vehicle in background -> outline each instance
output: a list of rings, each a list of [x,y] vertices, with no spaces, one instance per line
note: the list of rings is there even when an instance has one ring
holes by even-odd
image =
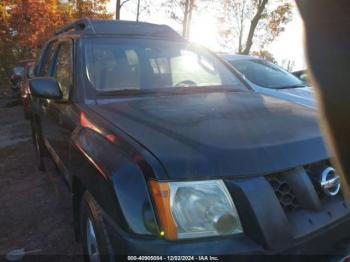
[[[296,71],[292,72],[293,75],[297,77],[304,82],[308,84],[309,82],[308,74],[307,70],[298,70],[300,71]]]
[[[315,109],[316,103],[313,90],[308,84],[277,65],[263,59],[251,56],[243,55],[230,55],[222,54],[221,56],[242,74],[253,90],[259,93],[272,96],[306,106]]]
[[[33,100],[33,116],[31,120],[40,169],[44,169],[44,157],[51,156],[63,175],[72,193],[75,231],[90,261],[99,261],[100,255],[105,255],[102,261],[113,260],[118,255],[216,255],[295,253],[322,252],[333,243],[340,240],[350,232],[349,210],[340,189],[338,176],[328,160],[329,155],[324,145],[317,121],[317,112],[300,105],[251,91],[239,73],[205,48],[189,43],[169,27],[144,23],[82,19],[59,30],[44,47],[36,68],[35,77],[29,81]]]
[[[24,111],[24,115],[25,119],[30,119],[31,115],[31,103],[29,83],[29,79],[33,77],[33,73],[35,64],[35,60],[34,59],[26,60],[26,62],[23,62],[23,66],[24,70],[23,75],[20,82],[19,87],[20,96],[22,101]]]
[[[19,61],[19,62],[12,70],[10,77],[11,87],[11,91],[13,98],[20,98],[20,91],[21,83],[22,79],[26,76],[26,68],[25,70],[26,64],[35,61],[32,59],[26,59]]]
[[[21,65],[16,65],[12,70],[10,78],[11,85],[10,86],[11,90],[11,94],[12,98],[18,99],[20,95],[19,88],[20,90],[20,84],[21,80],[24,75],[24,67]]]

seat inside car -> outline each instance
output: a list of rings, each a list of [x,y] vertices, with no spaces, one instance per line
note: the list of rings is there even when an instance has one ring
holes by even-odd
[[[98,73],[95,80],[99,90],[104,91],[109,91],[127,89],[139,89],[139,78],[136,71],[132,69],[125,54],[124,50],[113,50],[108,50],[103,57],[103,59],[97,58],[95,62],[95,67]]]

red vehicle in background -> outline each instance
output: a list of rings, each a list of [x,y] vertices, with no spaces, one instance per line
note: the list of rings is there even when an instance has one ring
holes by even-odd
[[[35,64],[35,60],[33,59],[26,59],[28,60],[23,60],[20,62],[24,69],[23,71],[24,73],[21,79],[19,90],[24,109],[24,115],[26,119],[30,119],[31,117],[31,110],[30,95],[29,80],[33,75],[34,68]]]

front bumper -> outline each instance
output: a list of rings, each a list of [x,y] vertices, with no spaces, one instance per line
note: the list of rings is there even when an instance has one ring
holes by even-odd
[[[202,255],[223,256],[246,255],[273,255],[277,254],[310,255],[347,255],[341,254],[334,249],[334,245],[345,239],[349,236],[350,228],[350,216],[347,216],[342,219],[300,240],[292,240],[286,248],[278,249],[269,249],[251,240],[243,234],[230,237],[214,238],[200,239],[180,241],[169,241],[160,237],[159,238],[149,237],[138,237],[124,232],[114,224],[107,223],[108,232],[115,255],[184,255]]]
[[[350,236],[350,215],[349,208],[341,194],[332,197],[326,196],[319,191],[317,181],[313,181],[314,175],[318,176],[319,167],[324,167],[323,163],[312,166],[306,166],[302,169],[290,170],[270,175],[235,179],[225,179],[224,181],[233,199],[240,216],[244,234],[230,236],[201,239],[169,241],[161,237],[140,237],[127,233],[119,228],[111,219],[106,218],[109,222],[109,232],[114,250],[119,254],[152,255],[212,255],[219,256],[223,255],[266,254],[332,254],[334,244]]]

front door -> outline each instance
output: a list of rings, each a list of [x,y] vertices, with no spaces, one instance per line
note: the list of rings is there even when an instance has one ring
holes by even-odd
[[[59,100],[51,99],[47,100],[43,106],[45,111],[44,118],[42,121],[42,127],[44,136],[47,140],[46,143],[49,151],[61,168],[66,179],[69,181],[67,169],[68,169],[69,149],[70,136],[74,128],[74,124],[72,122],[72,103],[70,95],[73,85],[73,42],[70,40],[66,40],[58,43],[56,52],[54,57],[49,75],[55,78],[59,82],[63,97]]]

